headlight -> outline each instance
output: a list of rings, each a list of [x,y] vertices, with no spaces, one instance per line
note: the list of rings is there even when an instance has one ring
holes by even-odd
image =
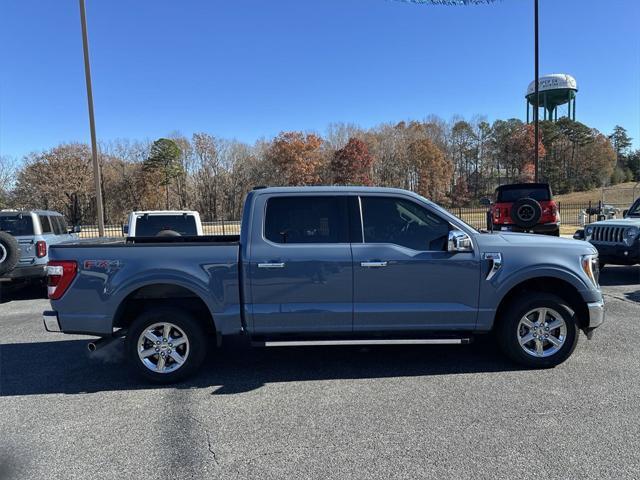
[[[593,233],[594,229],[594,227],[592,226],[587,226],[584,231],[585,233],[585,239],[591,237]]]
[[[639,230],[638,228],[634,226],[627,229],[626,233],[626,237],[632,241],[635,239],[639,232]]]
[[[593,283],[596,288],[599,288],[599,263],[597,254],[589,254],[581,256],[581,265],[583,270],[587,276]]]

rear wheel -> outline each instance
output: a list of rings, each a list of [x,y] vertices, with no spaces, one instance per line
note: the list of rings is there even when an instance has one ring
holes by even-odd
[[[541,368],[553,367],[565,361],[573,352],[578,342],[579,333],[573,314],[564,300],[554,295],[545,293],[526,293],[514,299],[505,311],[503,317],[498,320],[497,334],[499,343],[505,354],[513,360],[528,367]]]
[[[127,334],[126,343],[126,350],[129,363],[135,373],[152,382],[166,384],[182,380],[195,372],[206,356],[207,337],[201,325],[189,314],[179,309],[173,308],[158,308],[143,312],[133,322]]]

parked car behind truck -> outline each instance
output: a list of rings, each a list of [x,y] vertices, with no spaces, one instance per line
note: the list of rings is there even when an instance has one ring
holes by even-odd
[[[41,210],[18,211],[14,210],[2,210],[0,214],[0,282],[5,284],[19,281],[36,280],[44,280],[46,276],[46,266],[48,259],[48,249],[52,245],[71,240],[77,239],[78,228],[70,228],[63,215],[57,212]]]
[[[640,198],[638,198],[629,209],[624,211],[624,219],[618,219],[614,218],[590,223],[575,233],[574,238],[587,240],[599,251],[600,269],[607,264],[632,265],[640,263]]]
[[[214,237],[161,237],[77,242],[53,247],[48,270],[52,310],[43,313],[46,330],[95,335],[103,338],[89,345],[95,349],[119,336],[125,336],[127,357],[134,370],[153,382],[171,382],[186,377],[200,365],[208,347],[234,335],[243,335],[259,346],[392,342],[399,343],[466,343],[479,334],[495,331],[501,347],[510,358],[530,367],[554,367],[573,353],[580,329],[590,335],[604,321],[603,298],[598,284],[597,251],[583,241],[500,232],[481,233],[437,205],[410,191],[380,188],[300,187],[251,190],[246,199],[240,236]]]
[[[203,229],[199,213],[195,211],[181,211],[160,210],[156,211],[137,211],[131,212],[128,216],[127,223],[123,228],[123,234],[130,237],[161,236],[203,235]]]

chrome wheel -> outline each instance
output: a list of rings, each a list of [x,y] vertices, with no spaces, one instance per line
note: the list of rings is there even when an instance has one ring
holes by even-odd
[[[165,322],[162,322],[151,325],[142,332],[137,343],[137,349],[139,358],[145,367],[154,372],[159,373],[170,373],[179,369],[185,362],[189,354],[189,341],[184,331],[174,324]]]
[[[518,324],[517,335],[519,344],[524,351],[528,354],[535,357],[548,357],[555,354],[561,349],[565,342],[567,337],[567,326],[563,317],[556,311],[552,309],[540,307],[530,311],[523,316]]]

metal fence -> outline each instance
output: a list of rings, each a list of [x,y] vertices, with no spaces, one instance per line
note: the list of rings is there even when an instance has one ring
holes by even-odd
[[[598,219],[595,212],[598,208],[598,203],[568,203],[558,202],[558,206],[562,225],[578,227]],[[453,207],[448,209],[452,213],[471,225],[479,229],[487,227],[487,207]],[[240,221],[218,221],[216,222],[203,222],[203,230],[205,235],[236,235],[240,233]],[[124,237],[122,224],[105,226],[105,237]],[[93,225],[83,226],[80,234],[80,238],[99,238],[97,226]],[[627,204],[606,204],[619,209],[618,218],[622,217],[622,211],[630,206]]]

